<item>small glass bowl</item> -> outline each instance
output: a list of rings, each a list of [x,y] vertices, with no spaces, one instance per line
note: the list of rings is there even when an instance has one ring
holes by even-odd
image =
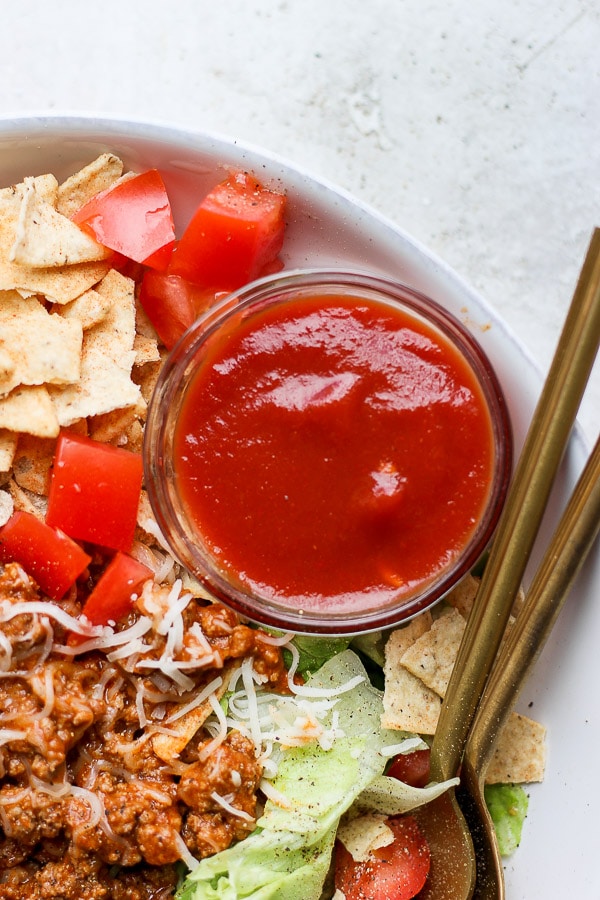
[[[180,340],[164,363],[148,410],[144,447],[145,479],[151,505],[159,527],[175,558],[201,582],[210,594],[248,620],[273,628],[305,634],[340,635],[356,634],[388,628],[410,618],[439,601],[475,566],[488,546],[504,503],[512,467],[512,433],[506,402],[497,377],[485,353],[467,329],[438,303],[402,284],[376,276],[331,270],[308,269],[289,272],[261,279],[233,293],[202,315]],[[494,457],[493,472],[485,506],[461,552],[412,594],[370,603],[366,594],[361,607],[319,609],[317,604],[306,608],[258,593],[224,567],[206,545],[200,529],[181,496],[174,450],[176,428],[189,386],[210,347],[233,333],[239,324],[277,304],[322,296],[358,298],[401,309],[439,333],[442,342],[451,343],[471,368],[480,387],[490,417]]]

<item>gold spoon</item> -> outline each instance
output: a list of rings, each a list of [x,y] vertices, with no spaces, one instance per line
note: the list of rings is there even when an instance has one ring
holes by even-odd
[[[469,826],[476,850],[477,866],[475,897],[488,900],[501,900],[505,896],[503,870],[493,824],[484,799],[484,780],[499,734],[507,719],[522,685],[536,662],[574,581],[600,530],[600,441],[599,437],[527,593],[525,599],[498,655],[467,741],[461,769],[461,782],[457,795]]]
[[[470,728],[505,630],[575,418],[600,343],[600,229],[595,228],[551,366],[534,413],[499,522],[475,602],[466,627],[443,704],[431,752],[431,777],[439,782],[456,776]],[[470,833],[452,790],[421,809],[418,816],[432,847],[431,879],[423,895],[431,900],[458,900],[472,896],[476,877],[475,856]],[[445,840],[451,840],[452,852],[445,853]]]

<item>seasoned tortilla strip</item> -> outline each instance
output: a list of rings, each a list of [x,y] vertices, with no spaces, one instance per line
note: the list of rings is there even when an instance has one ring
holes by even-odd
[[[57,210],[65,216],[70,217],[95,195],[111,186],[121,176],[123,169],[123,163],[117,156],[111,153],[104,153],[68,178],[58,187]]]
[[[441,698],[423,684],[421,680],[412,674],[400,664],[405,652],[424,634],[430,630],[432,619],[430,612],[425,612],[391,634],[386,644],[384,672],[386,687],[383,700],[384,711],[381,719],[382,727],[428,735],[435,733],[441,707]]]
[[[462,615],[455,608],[451,608],[434,621],[430,629],[414,642],[402,656],[401,665],[442,698],[445,694],[446,690],[466,623]]]
[[[37,192],[34,179],[25,179],[25,189],[22,201],[13,244],[10,251],[9,260],[23,266],[30,266],[36,268],[59,267],[79,263],[101,260],[111,255],[110,251],[84,232],[74,223],[60,213]]]
[[[546,730],[542,725],[517,712],[512,712],[499,736],[497,744],[485,776],[486,783],[524,783],[541,782],[544,776],[546,756],[545,740]]]

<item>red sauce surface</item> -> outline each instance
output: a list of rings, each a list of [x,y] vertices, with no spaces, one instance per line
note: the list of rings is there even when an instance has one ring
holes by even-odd
[[[175,435],[175,472],[183,499],[213,556],[250,588],[303,609],[355,609],[383,604],[400,593],[409,596],[453,561],[471,534],[487,498],[494,461],[490,415],[473,373],[452,345],[419,320],[399,310],[352,298],[318,297],[291,301],[255,316],[211,349],[208,361],[195,374],[185,399]]]

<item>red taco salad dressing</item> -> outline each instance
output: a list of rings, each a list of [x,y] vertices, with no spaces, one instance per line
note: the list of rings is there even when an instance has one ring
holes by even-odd
[[[185,378],[168,404],[169,505],[174,503],[188,543],[198,549],[231,590],[248,598],[247,614],[261,621],[263,601],[271,610],[287,610],[300,622],[323,618],[329,623],[325,630],[344,631],[349,624],[403,607],[415,611],[437,593],[442,596],[445,579],[461,575],[483,549],[498,502],[498,469],[506,482],[506,446],[499,447],[497,412],[490,408],[490,389],[481,383],[480,356],[467,338],[467,354],[457,346],[454,324],[440,328],[420,314],[417,294],[414,308],[353,285],[333,282],[278,294],[256,303],[229,301],[225,323],[211,324],[187,361]],[[173,523],[160,521],[167,538],[173,539]],[[159,519],[165,505],[158,499]]]

